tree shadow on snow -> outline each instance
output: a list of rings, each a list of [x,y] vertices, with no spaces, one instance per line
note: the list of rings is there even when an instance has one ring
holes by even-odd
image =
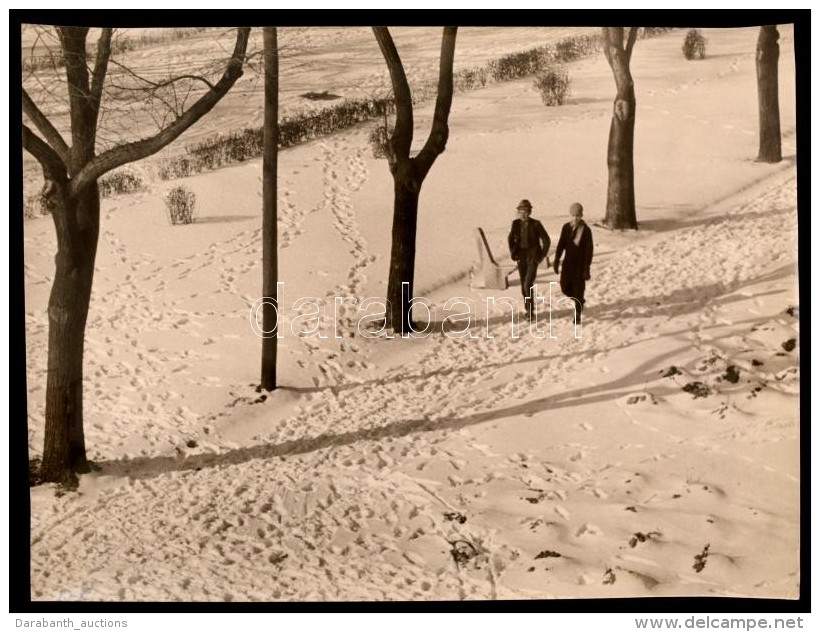
[[[734,293],[746,286],[772,281],[787,277],[795,273],[796,265],[786,264],[762,276],[745,281],[737,281],[729,283],[714,283],[707,285],[678,289],[665,295],[655,296],[632,297],[614,302],[591,306],[585,312],[591,320],[625,320],[637,318],[650,318],[659,316],[674,317],[702,309],[706,301],[715,300],[721,305],[748,299],[749,296]],[[773,290],[753,295],[758,297],[783,293],[786,290]]]
[[[759,218],[791,214],[796,212],[793,208],[779,208],[767,210],[707,217],[686,219],[687,213],[697,212],[694,208],[686,208],[687,204],[682,206],[686,212],[680,211],[680,217],[661,218],[638,221],[638,230],[661,232],[670,231],[697,226],[722,225],[729,223],[752,221]],[[646,207],[667,210],[674,207]]]
[[[645,390],[648,383],[662,380],[661,371],[667,358],[674,357],[690,347],[685,345],[644,362],[627,375],[603,384],[579,388],[508,406],[448,419],[431,419],[427,417],[404,420],[374,428],[366,428],[340,433],[328,433],[317,436],[274,444],[261,444],[239,448],[218,454],[203,454],[187,456],[159,456],[97,462],[103,475],[121,476],[136,479],[153,478],[170,472],[197,471],[208,468],[238,465],[257,459],[281,458],[308,453],[323,449],[353,444],[362,441],[380,441],[390,438],[400,438],[414,433],[446,430],[456,431],[468,426],[524,415],[528,416],[547,411],[557,411],[563,408],[581,406],[619,399],[633,392],[635,387]],[[652,391],[656,398],[680,391],[680,386],[655,386]],[[548,418],[545,423],[562,421],[559,416]]]

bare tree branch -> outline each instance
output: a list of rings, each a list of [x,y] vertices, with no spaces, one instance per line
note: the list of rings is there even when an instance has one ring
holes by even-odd
[[[100,176],[124,164],[144,158],[155,153],[170,143],[213,108],[243,74],[244,57],[250,31],[250,27],[241,27],[238,32],[234,50],[222,76],[212,89],[202,96],[185,112],[166,127],[153,136],[113,148],[93,158],[72,179],[70,186],[70,195],[74,195],[97,180]]]
[[[638,34],[638,27],[630,27],[625,48],[625,52],[627,61],[628,64],[631,60],[632,51]]]
[[[104,28],[98,41],[95,67],[92,75],[91,94],[91,105],[95,115],[95,123],[98,118],[105,77],[111,53],[111,40],[113,32],[113,28]]]
[[[624,29],[621,27],[603,27],[604,51],[605,56],[613,72],[619,96],[625,94],[631,87],[633,82],[629,68],[629,57],[624,49]],[[631,47],[634,43],[632,31],[630,31],[629,39],[632,43],[626,45]]]
[[[444,151],[449,135],[448,119],[453,97],[453,67],[456,41],[457,27],[444,27],[442,37],[440,57],[439,78],[433,124],[426,143],[417,157],[418,173],[422,179],[430,169],[437,156]]]
[[[70,151],[68,146],[58,131],[44,114],[40,110],[31,98],[27,91],[23,88],[22,92],[23,98],[23,112],[34,124],[43,135],[50,146],[64,163],[68,163]]]
[[[600,30],[602,31],[603,47],[603,51],[606,59],[610,66],[612,65],[613,46],[611,41],[612,37],[612,29],[608,27],[604,27]]]
[[[393,151],[397,156],[408,158],[413,136],[413,116],[412,99],[406,75],[400,57],[387,27],[372,27],[373,31],[389,70],[396,106],[396,124],[390,142]]]
[[[213,89],[214,85],[201,75],[184,74],[170,78],[161,82],[154,82],[147,78],[136,73],[133,69],[114,60],[110,62],[119,67],[138,80],[148,84],[148,86],[140,89],[147,90],[158,89],[170,85],[175,82],[185,79],[196,81],[200,81],[206,84],[209,89]],[[118,86],[124,89],[136,89],[123,86]]]
[[[72,137],[71,144],[71,160],[68,166],[72,175],[93,155],[95,140],[94,118],[91,104],[88,67],[87,63],[86,41],[89,27],[64,26],[58,28],[64,57],[68,90]]]
[[[36,158],[46,172],[65,174],[66,170],[66,165],[56,151],[47,143],[41,139],[27,126],[23,125],[23,148]]]
[[[133,97],[129,105],[139,102],[144,103],[146,100],[155,99],[164,105],[166,109],[178,116],[180,112],[179,104],[162,96],[154,86],[137,87],[127,86],[111,82],[110,85],[125,92],[140,92],[144,96]],[[173,81],[169,81],[167,85],[172,87],[172,97],[176,96],[175,86]],[[153,111],[150,115],[155,118]],[[174,97],[173,101],[177,100]]]
[[[184,79],[188,79],[194,81],[199,81],[207,85],[209,89],[214,89],[214,85],[205,78],[201,76],[197,75],[189,75],[180,75],[158,83],[154,83],[155,88],[158,89]]]

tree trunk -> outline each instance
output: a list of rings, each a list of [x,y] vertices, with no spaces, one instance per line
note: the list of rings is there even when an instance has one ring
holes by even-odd
[[[95,184],[76,199],[67,198],[64,187],[58,187],[50,199],[57,207],[52,212],[58,237],[55,274],[48,306],[49,328],[48,369],[46,393],[45,438],[41,474],[42,481],[69,484],[76,484],[75,472],[88,472],[83,426],[83,363],[84,335],[89,307],[99,229],[99,193]]]
[[[234,51],[219,81],[189,107],[154,135],[134,142],[123,143],[95,156],[97,125],[111,49],[112,28],[103,28],[97,48],[97,56],[90,75],[86,46],[89,27],[57,27],[65,68],[71,129],[71,147],[23,89],[23,111],[45,140],[23,124],[23,148],[33,155],[42,166],[46,182],[45,194],[50,203],[58,241],[55,276],[49,301],[49,337],[45,440],[40,478],[46,482],[76,483],[76,472],[88,471],[84,440],[82,395],[84,332],[88,312],[99,232],[100,199],[97,181],[104,174],[119,166],[148,156],[165,147],[214,107],[241,76],[250,30],[249,26],[238,29]]]
[[[759,108],[759,152],[757,160],[762,162],[775,163],[782,161],[778,87],[779,34],[775,26],[761,26],[757,46],[756,65]]]
[[[616,97],[614,103],[607,150],[608,178],[607,201],[604,223],[611,228],[620,229],[637,229],[634,188],[634,164],[633,159],[636,101],[633,81],[630,70],[631,55],[637,37],[638,27],[630,27],[626,34],[623,27],[604,27],[602,32],[604,43],[604,54],[612,70],[616,85]]]
[[[637,229],[634,188],[634,134],[636,101],[634,94],[634,87],[630,84],[621,95],[620,91],[615,101],[609,136],[607,151],[608,178],[607,201],[605,223],[609,227],[619,229]]]
[[[409,300],[413,297],[418,207],[420,184],[412,174],[412,167],[408,165],[405,169],[397,169],[394,173],[394,204],[391,251],[387,296],[387,327],[391,327],[397,332],[402,333],[409,332],[412,321]],[[406,282],[406,287],[403,300],[403,286]]]
[[[263,182],[263,296],[275,301],[277,296],[278,266],[277,200],[278,154],[278,99],[279,79],[277,31],[276,27],[264,27],[263,34],[265,77]],[[263,330],[273,334],[265,334],[262,339],[261,387],[270,392],[277,387],[276,367],[277,361],[277,341],[278,307],[266,301],[262,305],[263,321]]]
[[[390,267],[388,280],[386,326],[400,333],[409,333],[412,324],[410,300],[413,296],[418,203],[421,186],[437,157],[444,152],[449,136],[448,119],[453,97],[453,68],[457,27],[445,27],[442,34],[437,97],[432,126],[426,142],[415,158],[409,156],[413,135],[413,105],[409,86],[399,54],[386,27],[372,27],[390,73],[396,107],[396,122],[387,147],[388,162],[394,181],[394,207]]]

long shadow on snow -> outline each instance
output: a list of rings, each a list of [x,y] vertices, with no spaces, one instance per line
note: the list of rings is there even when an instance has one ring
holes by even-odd
[[[404,420],[386,426],[361,429],[337,434],[329,433],[314,437],[283,442],[278,444],[264,444],[244,447],[219,454],[206,454],[183,457],[161,456],[97,462],[103,475],[124,476],[136,479],[147,479],[174,471],[197,471],[205,468],[222,467],[242,464],[257,459],[268,459],[308,453],[327,448],[349,445],[361,441],[379,441],[389,438],[399,438],[413,433],[440,430],[456,430],[473,425],[521,415],[530,415],[544,411],[591,404],[620,398],[633,392],[633,387],[639,385],[644,389],[648,383],[660,379],[659,367],[663,366],[664,359],[675,356],[689,347],[684,345],[642,364],[629,374],[601,385],[581,388],[502,408],[451,419],[433,420],[426,418]],[[653,389],[653,394],[657,397],[680,391],[679,387],[662,387]]]
[[[684,218],[664,218],[643,220],[638,222],[638,231],[643,230],[663,232],[703,225],[704,226],[721,225],[730,223],[750,221],[766,217],[793,214],[796,210],[792,207],[723,215],[718,217],[696,218],[688,219]],[[697,212],[695,208],[686,209],[691,213]]]
[[[207,454],[182,457],[160,456],[98,462],[103,474],[141,479],[152,478],[173,471],[196,471],[207,468],[237,465],[256,459],[266,459],[304,454],[327,448],[349,445],[361,441],[380,441],[387,438],[400,438],[413,433],[443,430],[457,430],[469,426],[523,415],[530,416],[542,412],[615,400],[633,393],[636,386],[644,392],[652,382],[652,394],[657,398],[681,392],[680,384],[666,385],[669,381],[661,376],[666,360],[692,349],[688,343],[659,356],[647,360],[628,374],[602,384],[579,388],[496,409],[473,413],[462,417],[436,420],[428,417],[404,420],[384,426],[339,433],[327,433],[319,436],[273,444],[264,444],[245,447],[218,454]],[[404,377],[400,379],[427,378],[448,373],[470,371],[476,369],[448,369],[418,376]],[[767,317],[758,316],[734,324],[757,323]],[[542,356],[520,359],[519,363],[546,359]],[[687,328],[668,334],[672,336],[692,331]],[[583,355],[595,356],[601,350],[590,350]],[[643,339],[616,348],[622,350],[626,346],[647,341]],[[510,363],[498,363],[498,367],[507,367]],[[356,384],[349,387],[362,387],[366,384]],[[716,324],[712,327],[721,327],[725,325]]]

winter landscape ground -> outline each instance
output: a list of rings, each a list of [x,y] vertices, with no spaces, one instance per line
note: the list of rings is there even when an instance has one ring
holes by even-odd
[[[85,373],[86,443],[99,470],[81,477],[77,492],[61,493],[51,484],[31,488],[31,590],[35,601],[349,601],[691,596],[797,598],[799,590],[801,462],[794,40],[790,25],[780,29],[780,105],[784,161],[775,165],[757,163],[756,28],[706,29],[707,58],[687,62],[681,53],[682,30],[638,42],[631,62],[637,97],[635,157],[638,232],[613,232],[593,225],[595,251],[584,321],[577,331],[563,303],[552,310],[552,337],[538,338],[529,326],[510,327],[510,309],[499,302],[485,311],[488,297],[520,299],[519,292],[472,289],[469,271],[477,256],[473,230],[483,226],[499,256],[518,200],[528,198],[555,242],[571,202],[582,202],[590,223],[603,217],[606,193],[606,147],[615,83],[602,53],[569,64],[573,94],[564,106],[545,108],[528,78],[455,95],[449,143],[425,182],[420,201],[416,290],[436,307],[431,334],[414,339],[367,337],[352,324],[360,314],[349,300],[334,314],[334,298],[385,296],[392,209],[392,181],[385,161],[371,158],[367,125],[279,153],[280,277],[288,306],[302,296],[325,300],[318,338],[304,335],[316,322],[286,312],[278,362],[281,388],[265,396],[258,391],[261,340],[250,330],[249,309],[261,293],[261,162],[256,160],[183,180],[197,195],[197,220],[188,226],[169,225],[158,180],[147,191],[103,200],[101,234],[86,340]],[[24,222],[26,348],[30,457],[42,451],[48,303],[56,244],[50,218]],[[375,41],[341,30],[311,29],[316,54],[366,61],[374,76],[385,77]],[[455,54],[476,61],[513,49],[527,29],[498,30],[481,42],[460,31]],[[447,335],[445,302],[460,296],[480,307],[464,338]],[[246,116],[261,125],[261,101],[217,108],[202,123],[215,126]],[[416,145],[426,138],[433,109],[429,103],[416,116]],[[302,78],[301,88],[338,90],[324,73]],[[420,49],[437,41],[439,29],[416,37]],[[545,289],[558,278],[546,266],[537,279]],[[536,28],[520,49],[540,44]],[[413,35],[399,32],[399,52]]]

